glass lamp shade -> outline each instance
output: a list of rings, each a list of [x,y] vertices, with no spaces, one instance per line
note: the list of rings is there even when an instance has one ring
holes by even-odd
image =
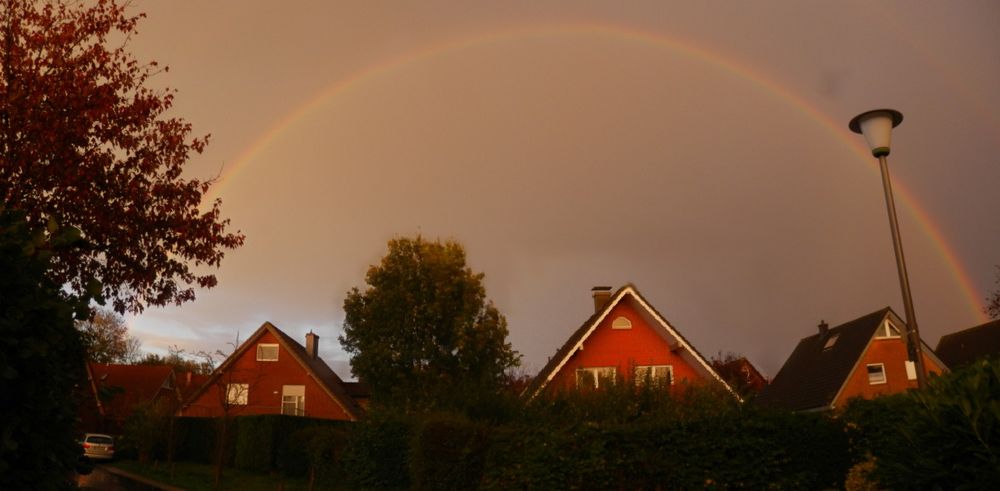
[[[879,109],[865,112],[850,120],[849,127],[853,132],[863,134],[874,156],[879,157],[890,155],[891,129],[899,125],[903,118],[900,112],[890,109]]]

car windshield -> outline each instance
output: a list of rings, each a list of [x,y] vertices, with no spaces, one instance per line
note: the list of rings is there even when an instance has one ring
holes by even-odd
[[[113,442],[112,438],[105,436],[89,436],[86,441],[90,443],[103,444],[112,444]]]

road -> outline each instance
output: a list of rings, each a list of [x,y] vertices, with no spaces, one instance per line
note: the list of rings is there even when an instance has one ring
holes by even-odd
[[[130,480],[107,471],[98,463],[91,474],[84,476],[78,476],[78,484],[80,489],[87,490],[116,491],[155,491],[159,489],[148,485]]]

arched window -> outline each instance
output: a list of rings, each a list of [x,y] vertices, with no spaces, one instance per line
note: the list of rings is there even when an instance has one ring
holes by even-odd
[[[632,329],[632,324],[630,320],[623,316],[619,316],[613,320],[612,325],[612,329]]]

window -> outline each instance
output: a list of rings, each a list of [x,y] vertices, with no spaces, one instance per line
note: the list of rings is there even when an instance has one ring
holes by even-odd
[[[900,338],[900,331],[893,326],[887,319],[879,327],[876,333],[876,338]]]
[[[912,381],[917,379],[916,366],[913,361],[906,360],[904,363],[907,376],[907,379]]]
[[[226,400],[228,405],[247,405],[249,388],[248,384],[242,383],[232,383],[227,385],[227,396]]]
[[[578,388],[599,388],[603,386],[614,385],[616,377],[616,367],[598,367],[596,368],[580,368],[576,370],[576,384]]]
[[[630,320],[623,316],[619,316],[613,320],[612,325],[612,329],[632,329],[632,324]]]
[[[281,413],[287,415],[304,416],[304,385],[284,385],[282,391],[282,400]]]
[[[886,383],[886,377],[885,373],[884,364],[879,363],[877,364],[871,364],[867,365],[867,369],[869,384],[872,385],[882,384]]]
[[[830,335],[825,344],[823,349],[826,350],[832,348],[836,342],[839,336],[839,333],[835,333]]]
[[[278,344],[257,344],[257,361],[278,361]]]
[[[669,385],[673,385],[673,369],[672,365],[657,365],[653,366],[636,366],[635,371],[635,380],[637,385],[645,385],[648,379],[654,386]]]

